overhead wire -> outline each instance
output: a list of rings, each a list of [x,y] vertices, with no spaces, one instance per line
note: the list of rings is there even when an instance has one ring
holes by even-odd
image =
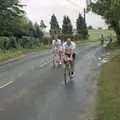
[[[81,6],[77,4],[70,0],[66,0],[67,2],[79,8],[81,8]],[[85,0],[86,4],[88,0]]]

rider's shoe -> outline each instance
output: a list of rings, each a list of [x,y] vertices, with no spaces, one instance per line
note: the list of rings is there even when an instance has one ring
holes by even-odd
[[[74,75],[74,72],[71,72],[72,75]]]
[[[60,60],[59,64],[61,65],[62,63]]]

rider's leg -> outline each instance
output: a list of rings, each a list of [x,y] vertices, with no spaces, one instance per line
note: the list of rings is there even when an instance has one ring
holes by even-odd
[[[55,53],[53,51],[53,66],[55,63]]]
[[[56,54],[56,50],[53,50],[53,64],[55,65]]]
[[[74,74],[74,60],[72,60],[71,63],[72,75]]]
[[[61,65],[62,62],[62,51],[60,49],[59,54],[59,59]]]
[[[71,65],[72,70],[72,74],[74,74],[75,61],[75,54],[73,54],[73,59]]]

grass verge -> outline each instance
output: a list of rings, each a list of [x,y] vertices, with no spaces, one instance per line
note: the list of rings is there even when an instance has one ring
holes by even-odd
[[[10,59],[15,58],[28,53],[40,51],[46,50],[51,48],[47,45],[39,48],[29,49],[13,49],[6,51],[0,51],[0,62],[2,62]]]
[[[99,83],[98,90],[97,105],[97,109],[96,120],[120,120],[120,55],[120,50],[114,51],[113,53],[113,50],[110,56],[119,52],[119,54],[117,53],[117,55],[116,55],[115,56],[116,57],[111,57],[111,58],[108,63],[105,63],[102,68],[101,77]]]

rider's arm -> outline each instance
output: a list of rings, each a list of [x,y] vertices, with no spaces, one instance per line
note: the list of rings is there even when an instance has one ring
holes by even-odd
[[[72,44],[71,51],[71,59],[73,55],[75,50],[75,46],[76,45]]]
[[[55,47],[55,40],[53,40],[52,43],[52,49],[56,48]]]
[[[76,52],[76,43],[74,43],[74,47],[73,48],[75,54]]]
[[[65,55],[65,44],[63,44],[62,48],[63,58]]]

